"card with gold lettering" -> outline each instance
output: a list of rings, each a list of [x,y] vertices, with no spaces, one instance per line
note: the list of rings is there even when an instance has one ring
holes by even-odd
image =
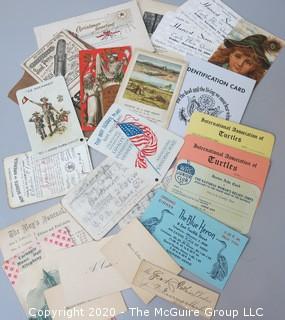
[[[141,220],[144,226],[176,261],[180,265],[204,280],[218,288],[222,289],[226,283],[248,241],[247,237],[221,223],[198,210],[160,188],[157,192],[150,205],[142,217]]]
[[[149,291],[164,299],[188,309],[195,311],[195,316],[210,318],[205,311],[208,309],[214,309],[219,297],[219,294],[201,286],[180,276],[178,276],[164,269],[145,260],[143,260],[140,265],[135,277],[133,283],[141,288]]]
[[[186,130],[186,134],[193,134],[205,137],[235,148],[253,153],[268,158],[272,157],[271,156],[275,140],[274,134],[243,125],[198,112],[194,112]]]

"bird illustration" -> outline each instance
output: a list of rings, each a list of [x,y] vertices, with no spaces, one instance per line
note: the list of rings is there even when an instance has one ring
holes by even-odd
[[[173,215],[173,213],[167,209],[163,209],[161,212],[161,214],[160,218],[154,217],[149,218],[144,221],[142,221],[142,223],[145,227],[151,234],[155,232],[157,226],[161,223],[163,219],[165,214],[168,214]]]
[[[224,241],[216,239],[222,244],[222,248],[219,251],[217,255],[217,260],[213,265],[212,269],[210,273],[211,274],[211,278],[216,280],[217,278],[220,282],[221,281],[227,276],[228,272],[228,265],[226,257],[221,253],[227,248],[227,244]]]

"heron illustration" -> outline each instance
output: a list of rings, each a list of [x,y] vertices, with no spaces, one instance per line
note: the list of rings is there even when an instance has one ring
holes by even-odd
[[[228,263],[226,258],[222,253],[227,247],[227,245],[225,241],[220,240],[216,239],[222,244],[222,248],[219,251],[217,255],[217,260],[213,265],[212,269],[210,273],[212,279],[221,281],[227,276],[228,272]]]
[[[145,227],[151,234],[155,232],[157,226],[161,223],[163,219],[165,214],[168,214],[173,215],[173,213],[167,209],[163,209],[161,212],[161,214],[160,218],[154,217],[149,218],[144,221],[142,221],[142,223]]]

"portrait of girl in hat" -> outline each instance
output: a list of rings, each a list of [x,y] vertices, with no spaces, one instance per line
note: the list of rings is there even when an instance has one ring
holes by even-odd
[[[242,75],[246,76],[259,82],[270,67],[272,62],[269,61],[268,55],[276,54],[282,47],[281,43],[275,38],[270,39],[269,37],[261,34],[254,34],[256,35],[251,35],[241,40],[225,39],[223,45],[219,47],[209,60],[210,62]]]

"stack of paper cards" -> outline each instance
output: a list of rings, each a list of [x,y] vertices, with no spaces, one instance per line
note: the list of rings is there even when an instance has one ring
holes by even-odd
[[[200,1],[202,0],[188,0],[174,12],[170,12],[165,14],[152,36],[152,40],[154,44],[175,52],[185,56],[195,56],[209,61],[232,71],[256,80],[258,83],[264,75],[278,55],[285,42],[279,38],[245,20],[220,0]]]
[[[274,138],[272,134],[259,130],[200,113],[194,113],[188,126],[184,144],[178,156],[171,182],[168,187],[168,191],[204,212],[243,233],[248,233],[261,195],[263,190],[270,165],[270,158],[274,142]]]
[[[24,122],[32,148],[32,152],[22,154],[9,157],[4,160],[4,164],[9,203],[11,207],[16,207],[64,195],[71,188],[79,182],[92,168],[89,152],[80,127],[64,78],[60,76],[53,79],[45,81],[37,85],[17,91],[17,95]]]
[[[185,131],[193,113],[196,111],[219,117],[230,121],[240,122],[255,85],[255,81],[221,68],[212,64],[199,59],[195,57],[189,57],[189,63],[184,81],[179,94],[171,121],[168,129],[180,136],[184,137]]]
[[[141,219],[143,224],[149,232],[153,235],[172,257],[176,260],[179,265],[195,274],[211,284],[221,289],[224,287],[247,242],[248,238],[196,209],[172,195],[160,189],[156,194],[151,203]]]

